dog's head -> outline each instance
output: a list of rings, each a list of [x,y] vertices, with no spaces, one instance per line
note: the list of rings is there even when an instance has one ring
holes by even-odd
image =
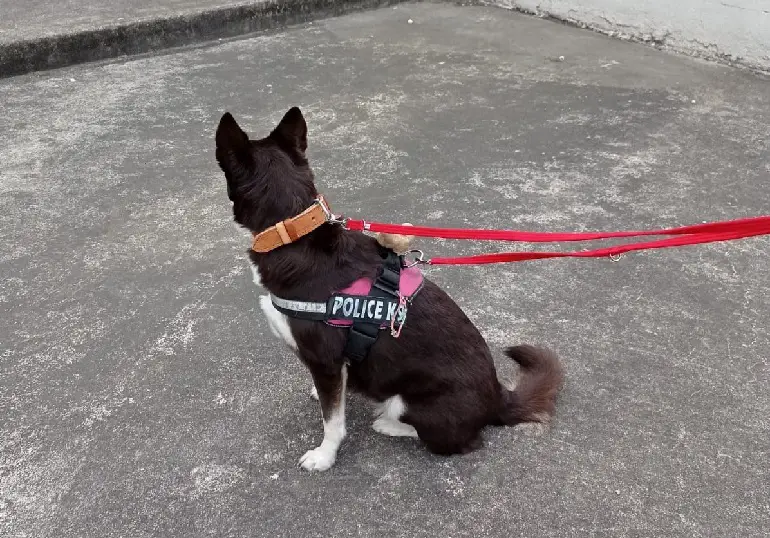
[[[235,221],[254,232],[258,232],[280,221],[300,213],[310,205],[317,194],[312,173],[305,154],[307,146],[307,125],[299,108],[295,107],[288,111],[275,129],[266,138],[251,141],[248,136],[239,126],[231,114],[227,112],[222,116],[216,134],[216,158],[226,178],[228,196],[232,202]]]

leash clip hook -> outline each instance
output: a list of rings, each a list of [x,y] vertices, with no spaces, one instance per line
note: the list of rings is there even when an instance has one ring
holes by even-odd
[[[314,202],[321,208],[324,213],[326,221],[331,224],[341,224],[344,228],[349,220],[341,215],[337,215],[333,214],[328,204],[323,196],[319,195]]]
[[[417,265],[424,264],[431,264],[429,259],[425,259],[423,251],[417,249],[413,249],[408,251],[405,255],[408,254],[415,254],[417,255],[413,261],[404,265],[404,268],[411,268]]]

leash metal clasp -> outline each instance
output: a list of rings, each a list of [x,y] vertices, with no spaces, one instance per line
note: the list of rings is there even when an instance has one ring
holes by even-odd
[[[417,249],[413,249],[408,251],[405,255],[410,254],[416,254],[414,261],[405,265],[404,264],[404,268],[409,268],[413,267],[417,265],[426,264],[430,264],[430,259],[425,259],[423,251]]]
[[[333,224],[342,224],[344,227],[347,223],[348,219],[343,217],[342,215],[337,215],[333,214],[329,206],[324,197],[319,195],[315,201],[323,211],[327,222]]]

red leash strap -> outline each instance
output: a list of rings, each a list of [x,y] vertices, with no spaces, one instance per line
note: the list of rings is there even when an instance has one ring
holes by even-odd
[[[628,252],[725,241],[770,234],[770,215],[659,230],[637,231],[569,233],[531,232],[500,230],[439,228],[419,226],[409,226],[352,220],[345,221],[347,228],[353,230],[453,239],[497,240],[502,241],[541,242],[583,241],[601,239],[661,235],[670,235],[675,237],[659,240],[619,245],[599,249],[573,252],[511,252],[458,257],[439,257],[423,262],[436,265],[486,264],[566,257],[583,258],[616,256]]]
[[[662,235],[681,235],[707,233],[750,232],[754,230],[766,230],[770,223],[770,215],[764,216],[658,230],[638,231],[560,233],[550,232],[530,232],[505,230],[442,228],[421,226],[408,226],[350,219],[345,221],[348,229],[358,231],[367,231],[449,239],[467,239],[524,242],[561,242]]]
[[[761,235],[770,234],[770,226],[765,231],[706,234],[699,234],[692,236],[682,236],[661,240],[620,245],[599,249],[574,252],[512,252],[461,257],[442,257],[430,259],[427,263],[434,265],[486,264],[566,257],[583,258],[611,257],[634,251],[665,248],[732,240]]]

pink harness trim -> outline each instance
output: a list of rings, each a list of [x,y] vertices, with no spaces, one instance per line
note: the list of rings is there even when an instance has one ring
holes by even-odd
[[[401,269],[400,276],[399,291],[401,296],[408,299],[417,294],[421,288],[423,283],[423,275],[421,270],[417,266],[409,268]],[[366,297],[372,286],[372,279],[363,278],[355,281],[346,288],[337,293]],[[348,320],[330,319],[325,322],[330,325],[341,327],[348,327],[352,325],[354,321]],[[390,322],[386,322],[381,325],[382,328],[390,327]]]

